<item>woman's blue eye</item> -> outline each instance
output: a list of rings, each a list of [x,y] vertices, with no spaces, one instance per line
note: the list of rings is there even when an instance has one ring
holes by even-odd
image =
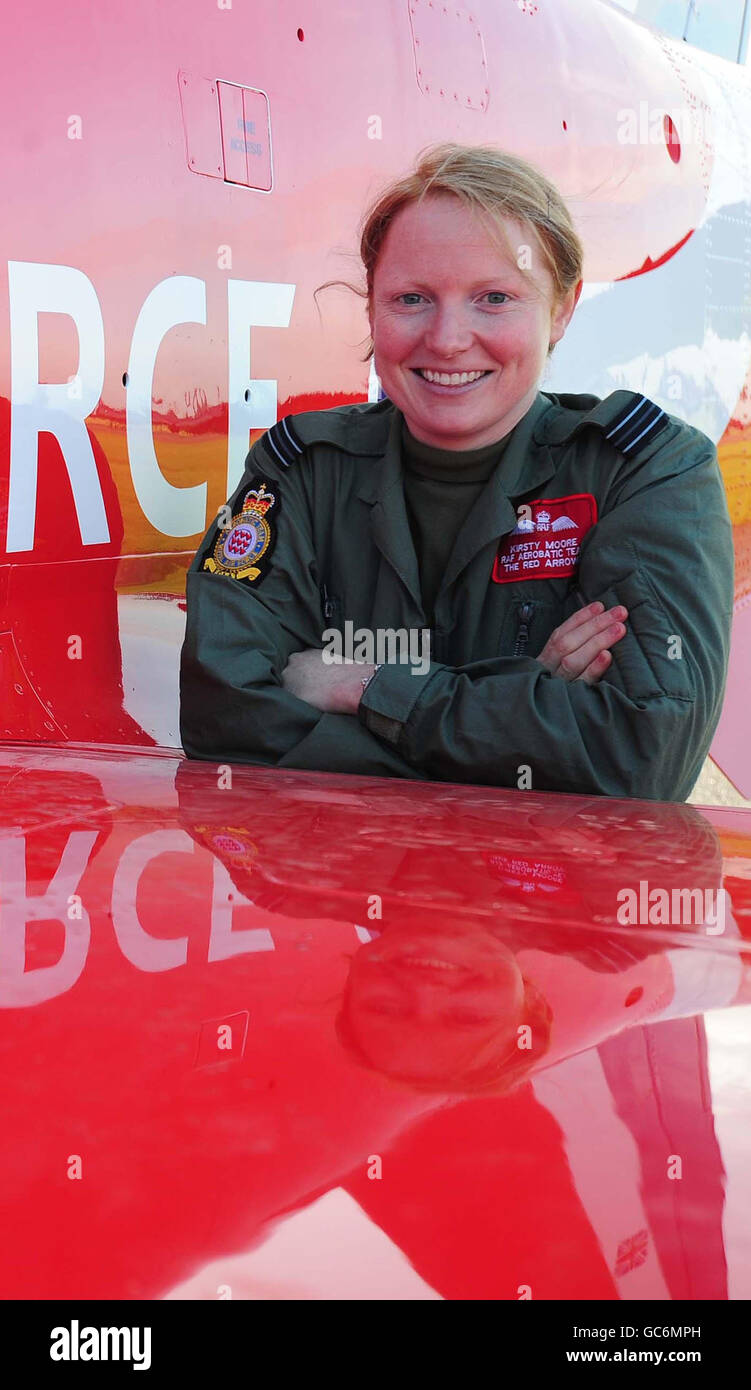
[[[423,300],[424,296],[417,292],[405,292],[397,297],[406,307],[412,307],[417,303]],[[486,293],[483,298],[487,300],[494,306],[501,305],[509,300],[509,295],[505,292],[494,291]]]

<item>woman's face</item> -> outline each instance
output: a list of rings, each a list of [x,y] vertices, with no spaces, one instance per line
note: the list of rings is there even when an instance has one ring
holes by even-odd
[[[390,224],[375,267],[372,303],[369,314],[377,368],[384,391],[404,415],[411,434],[424,442],[446,449],[477,449],[506,435],[529,409],[536,395],[550,345],[561,339],[581,292],[581,281],[561,304],[555,305],[553,280],[532,233],[513,218],[503,221],[512,258],[491,235],[484,222],[451,194],[439,194],[403,208]],[[441,374],[484,373],[479,379],[449,384],[426,380],[422,371]]]
[[[388,1074],[408,1075],[415,1079],[439,1081],[471,1070],[480,1058],[504,1057],[515,1037],[525,1009],[524,981],[512,952],[483,928],[457,923],[450,928],[409,923],[401,927],[391,927],[377,940],[359,949],[353,958],[346,999],[350,1029],[372,1065]]]

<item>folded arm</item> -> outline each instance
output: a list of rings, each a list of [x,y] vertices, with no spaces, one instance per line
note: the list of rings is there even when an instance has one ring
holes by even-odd
[[[253,478],[265,477],[276,501],[268,516],[275,538],[270,560],[258,584],[203,570],[204,561],[213,551],[219,532],[218,523],[210,527],[188,571],[186,586],[187,618],[180,673],[181,741],[188,757],[222,763],[246,763],[421,779],[427,775],[364,727],[354,714],[324,713],[284,689],[281,677],[292,653],[322,644],[323,618],[313,542],[305,465],[303,461],[280,476],[279,466],[271,463],[259,440],[249,454],[242,481],[228,504],[232,515],[236,515]]]

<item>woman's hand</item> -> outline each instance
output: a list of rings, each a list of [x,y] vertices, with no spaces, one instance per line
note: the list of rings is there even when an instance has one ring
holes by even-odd
[[[626,607],[618,606],[606,611],[602,602],[596,602],[575,613],[553,632],[537,659],[553,674],[570,681],[580,680],[592,685],[601,678],[612,660],[609,649],[625,635],[626,630],[623,621],[628,615]]]
[[[603,603],[594,603],[574,614],[554,631],[537,659],[550,672],[570,681],[581,680],[592,685],[601,678],[611,661],[609,649],[626,633],[623,623],[628,611],[620,606],[605,612]],[[363,691],[363,680],[375,672],[372,664],[342,659],[323,661],[323,649],[311,648],[291,655],[281,677],[282,686],[290,693],[324,712],[356,714]]]
[[[332,660],[332,655],[327,652],[328,660],[324,662],[322,649],[313,648],[291,654],[281,677],[282,685],[289,693],[305,701],[323,712],[356,714],[363,692],[363,680],[374,673],[375,667],[371,664],[342,659]]]

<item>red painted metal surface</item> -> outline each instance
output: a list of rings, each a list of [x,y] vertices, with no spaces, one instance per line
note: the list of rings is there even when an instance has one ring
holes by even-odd
[[[191,172],[217,178],[223,178],[225,173],[218,102],[219,98],[219,83],[192,73],[180,71],[178,75],[178,86],[186,145],[186,159]]]
[[[12,1298],[272,1298],[725,1299],[751,1296],[751,1234],[747,1180],[751,1090],[745,1062],[751,1035],[751,820],[749,813],[252,769],[234,769],[231,788],[217,786],[216,770],[167,751],[4,748],[0,764],[0,1039],[4,1135],[0,1163],[3,1242],[0,1295]],[[701,890],[703,912],[674,922],[618,920],[626,892]]]

